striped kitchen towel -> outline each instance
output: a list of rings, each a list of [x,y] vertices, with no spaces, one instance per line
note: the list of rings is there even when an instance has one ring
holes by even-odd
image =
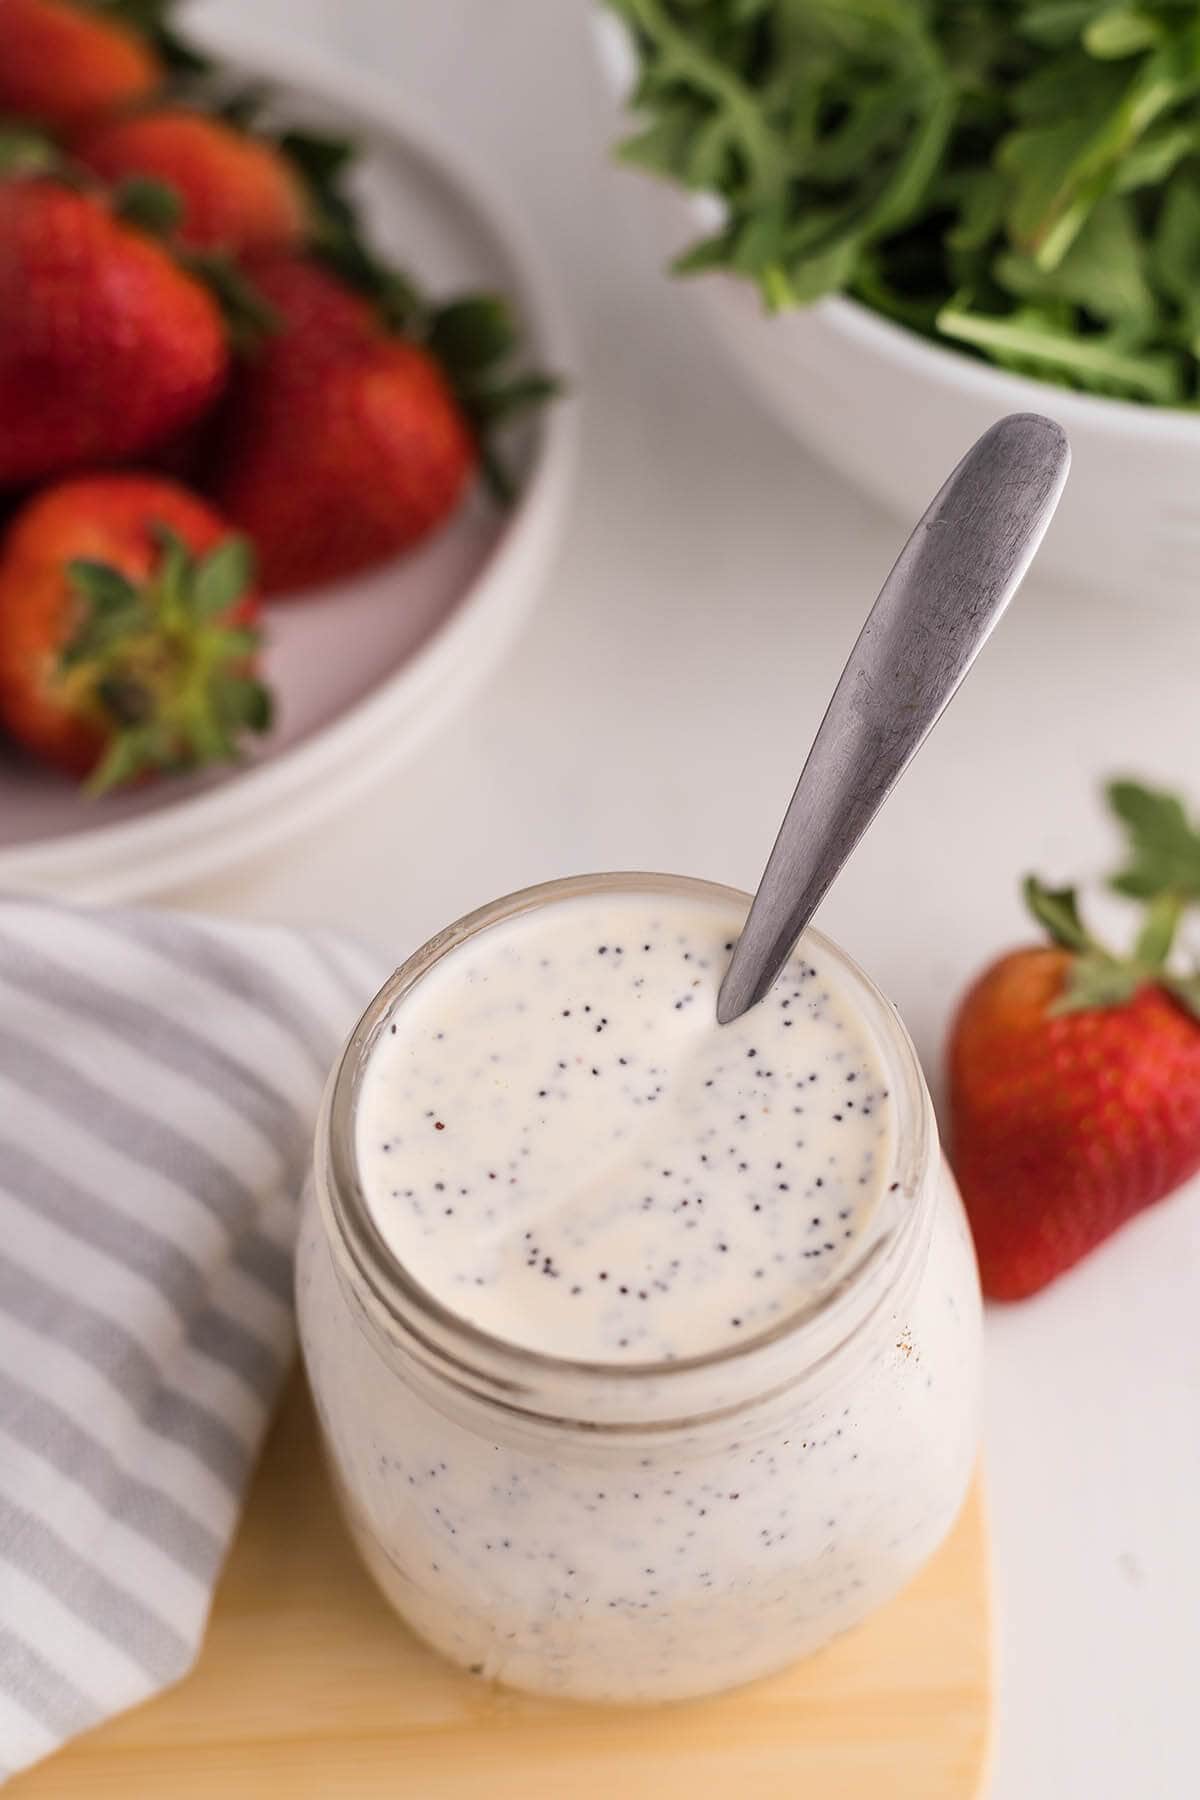
[[[67,1739],[180,1678],[194,1661],[250,1471],[292,1350],[291,1256],[297,1204],[323,1081],[339,1046],[382,975],[372,958],[339,938],[145,911],[82,910],[33,901],[0,901],[0,1779],[46,1755]]]

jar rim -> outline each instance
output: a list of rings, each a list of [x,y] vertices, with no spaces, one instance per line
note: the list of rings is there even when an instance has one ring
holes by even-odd
[[[915,1230],[935,1136],[931,1104],[916,1052],[896,1010],[854,960],[825,935],[811,928],[803,935],[836,965],[886,1064],[896,1112],[894,1164],[881,1193],[896,1195],[895,1220],[841,1277],[760,1332],[742,1340],[671,1360],[608,1362],[581,1360],[522,1345],[487,1330],[445,1305],[422,1284],[390,1247],[376,1222],[359,1174],[355,1124],[359,1087],[375,1043],[409,992],[447,955],[491,927],[562,901],[598,893],[669,894],[749,906],[749,896],[737,889],[697,878],[639,872],[617,872],[562,878],[513,892],[469,913],[430,939],[396,970],[365,1009],[332,1073],[318,1133],[318,1160],[326,1169],[326,1211],[353,1268],[391,1324],[466,1375],[486,1358],[490,1385],[504,1394],[524,1393],[544,1382],[604,1383],[617,1392],[650,1382],[676,1392],[700,1372],[750,1365],[779,1345],[794,1346],[839,1308],[881,1257],[891,1271],[901,1262]]]

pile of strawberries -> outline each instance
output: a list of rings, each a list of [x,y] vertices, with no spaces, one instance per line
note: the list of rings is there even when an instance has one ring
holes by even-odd
[[[100,790],[236,755],[246,732],[267,729],[272,702],[257,677],[259,595],[287,597],[401,553],[436,531],[458,508],[479,465],[502,498],[508,487],[486,431],[553,391],[546,377],[508,373],[517,338],[503,299],[477,294],[434,306],[369,251],[343,184],[350,147],[305,133],[254,129],[263,96],[238,92],[170,32],[163,0],[0,0],[0,518],[0,724],[15,743]]]

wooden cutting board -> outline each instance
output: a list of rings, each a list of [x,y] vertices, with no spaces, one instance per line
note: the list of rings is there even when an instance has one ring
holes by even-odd
[[[268,1442],[244,1521],[219,1590],[203,1654],[194,1672],[175,1690],[97,1730],[9,1785],[15,1800],[561,1800],[666,1800],[711,1792],[756,1800],[977,1800],[982,1791],[990,1722],[990,1629],[984,1517],[978,1483],[951,1538],[915,1583],[883,1612],[824,1652],[783,1674],[714,1700],[641,1710],[592,1707],[525,1699],[460,1674],[422,1647],[397,1621],[363,1573],[340,1525],[317,1452],[309,1401],[297,1379]]]

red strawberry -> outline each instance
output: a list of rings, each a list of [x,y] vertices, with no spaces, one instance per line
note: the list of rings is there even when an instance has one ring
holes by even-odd
[[[158,55],[141,37],[112,17],[58,0],[0,0],[0,112],[35,120],[61,131],[145,97],[160,85],[164,72]]]
[[[45,178],[16,180],[0,185],[0,488],[29,482],[85,462],[114,460],[144,452],[174,436],[210,407],[223,385],[229,364],[225,331],[218,307],[203,284],[181,270],[161,246],[117,217],[103,201]]]
[[[295,254],[248,258],[244,266],[257,295],[272,308],[275,327],[230,395],[210,484],[224,510],[255,538],[266,591],[295,590],[348,575],[410,547],[438,528],[454,511],[478,462],[499,498],[511,497],[512,485],[486,438],[490,428],[549,398],[558,384],[538,374],[513,375],[508,368],[518,337],[505,301],[490,295],[464,296],[434,308],[422,299],[406,276],[376,261],[355,231],[352,206],[337,185],[346,147],[291,133],[287,149],[301,158],[320,218],[327,253],[349,276],[349,285],[324,264]]]
[[[254,385],[261,389],[267,380],[305,383],[320,363],[380,339],[384,334],[383,322],[372,304],[319,261],[291,251],[255,255],[246,259],[245,271],[254,289],[273,313],[275,329],[264,337],[255,354],[253,372]]]
[[[254,539],[265,591],[293,590],[345,576],[418,543],[446,519],[460,500],[476,462],[472,434],[438,365],[424,349],[397,338],[386,338],[296,366],[278,343],[271,349],[262,372],[252,372],[229,410],[229,427],[214,489],[222,510]]]
[[[282,143],[305,177],[322,254],[373,302],[367,309],[335,278],[301,258],[248,266],[262,296],[272,303],[281,331],[260,349],[258,361],[231,398],[213,485],[221,505],[255,537],[266,590],[297,589],[355,572],[419,542],[451,516],[478,462],[496,498],[511,499],[514,486],[488,435],[493,428],[552,396],[558,385],[549,377],[510,370],[518,334],[506,303],[496,295],[470,295],[432,306],[403,273],[378,260],[361,234],[354,200],[342,184],[350,152],[346,144],[294,131]]]
[[[1133,955],[1120,959],[1102,948],[1081,923],[1074,894],[1027,882],[1026,898],[1056,943],[1016,950],[986,970],[961,1003],[949,1043],[950,1153],[974,1232],[985,1292],[1009,1300],[1033,1293],[1062,1273],[1135,1214],[1166,1195],[1200,1169],[1200,975],[1175,975],[1168,960],[1181,908],[1200,893],[1200,840],[1175,800],[1120,782],[1110,793],[1129,830],[1134,858],[1115,885],[1151,903]]]
[[[380,304],[369,303],[325,266],[306,257],[252,258],[245,267],[257,293],[273,310],[277,330],[266,339],[231,397],[211,485],[224,510],[255,538],[266,591],[295,590],[348,575],[413,546],[444,523],[459,502],[480,458],[497,493],[505,499],[512,489],[486,442],[488,427],[548,398],[557,384],[541,375],[511,376],[504,370],[517,338],[506,304],[491,295],[468,296],[431,310],[403,278],[376,265],[371,282]],[[422,340],[392,334],[385,321],[398,318]]]
[[[79,477],[39,493],[15,516],[0,547],[0,721],[18,743],[99,791],[156,773],[190,769],[212,760],[232,758],[244,731],[266,729],[270,698],[253,676],[257,635],[251,628],[257,613],[247,546],[211,508],[174,483],[156,476],[115,473]]]
[[[305,191],[289,160],[271,144],[256,139],[222,120],[179,106],[103,121],[74,140],[73,152],[86,167],[113,184],[129,177],[146,176],[171,186],[182,206],[176,232],[180,242],[196,249],[224,249],[236,255],[297,245],[307,230]]]

